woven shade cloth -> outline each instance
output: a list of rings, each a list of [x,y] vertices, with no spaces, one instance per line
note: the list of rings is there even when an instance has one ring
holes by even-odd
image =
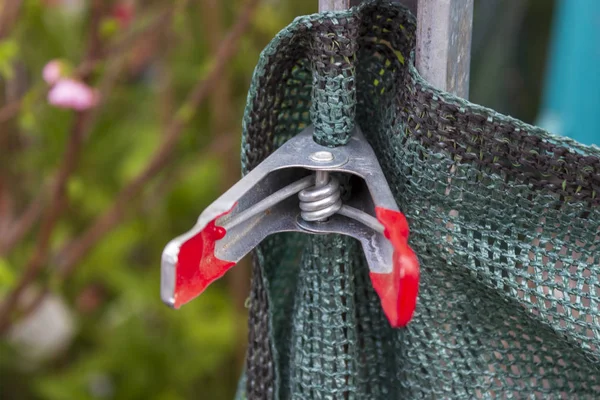
[[[237,398],[252,399],[569,398],[600,398],[600,239],[600,150],[547,132],[433,88],[420,78],[414,67],[415,19],[403,6],[381,1],[369,2],[346,11],[300,17],[278,34],[262,53],[254,74],[243,122],[242,167],[248,172],[288,139],[313,123],[316,142],[329,146],[344,146],[354,125],[358,124],[374,150],[399,206],[410,222],[410,243],[422,264],[419,298],[414,320],[405,328],[391,329],[371,284],[361,247],[353,238],[335,235],[278,234],[269,237],[255,250],[250,307],[247,365]],[[353,188],[346,182],[343,193],[350,196]]]

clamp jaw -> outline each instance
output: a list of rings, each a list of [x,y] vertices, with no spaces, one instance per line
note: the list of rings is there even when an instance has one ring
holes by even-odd
[[[405,217],[399,210],[374,153],[357,126],[348,145],[332,148],[319,145],[312,140],[313,128],[309,127],[284,144],[204,210],[191,230],[168,243],[163,252],[161,267],[161,297],[167,305],[178,308],[203,292],[209,284],[222,276],[265,238],[273,233],[294,231],[315,234],[339,233],[350,236],[360,241],[369,267],[372,284],[381,300],[382,307],[391,325],[395,327],[405,326],[411,319],[415,308],[419,281],[419,265],[416,255],[408,245],[409,228]],[[349,174],[357,181],[348,200],[341,200],[339,181],[331,173]]]

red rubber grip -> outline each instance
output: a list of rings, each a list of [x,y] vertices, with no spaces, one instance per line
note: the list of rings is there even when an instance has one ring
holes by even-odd
[[[202,293],[211,283],[224,275],[236,263],[219,259],[214,255],[216,242],[226,236],[226,231],[223,227],[215,226],[215,220],[229,212],[225,212],[213,220],[199,233],[182,244],[178,254],[178,259],[176,267],[176,278],[174,298],[174,306],[177,308],[193,299]]]
[[[385,235],[391,242],[394,248],[393,259],[393,268],[391,273],[384,274],[376,273],[369,273],[374,288],[381,300],[382,307],[386,316],[393,327],[404,327],[410,322],[416,307],[419,284],[419,263],[415,253],[408,245],[409,228],[407,220],[401,212],[378,207],[375,208],[377,218],[385,227]]]
[[[374,288],[381,300],[382,307],[386,316],[393,327],[403,327],[407,325],[413,316],[416,306],[419,283],[419,264],[416,255],[408,245],[409,228],[405,217],[401,212],[378,207],[375,209],[378,220],[385,226],[385,235],[391,242],[394,248],[392,272],[387,274],[369,273]],[[178,308],[201,294],[210,284],[224,275],[235,263],[217,258],[214,253],[216,242],[226,236],[225,229],[215,225],[215,221],[226,212],[213,220],[199,233],[182,244],[179,251],[176,269],[176,278],[174,298],[174,306]]]

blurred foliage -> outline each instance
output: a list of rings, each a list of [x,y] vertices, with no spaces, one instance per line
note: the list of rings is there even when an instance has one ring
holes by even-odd
[[[247,90],[260,51],[276,33],[298,15],[314,12],[317,4],[283,1],[263,1],[223,79],[229,80],[228,131],[215,133],[209,98],[195,114],[177,148],[173,161],[146,189],[117,228],[99,242],[64,285],[52,284],[52,291],[64,299],[74,318],[75,333],[67,348],[46,359],[25,362],[22,349],[0,341],[0,399],[229,399],[233,397],[241,369],[239,353],[246,326],[245,315],[235,308],[226,280],[219,282],[194,301],[176,312],[163,305],[159,294],[160,256],[164,246],[170,239],[190,228],[203,208],[223,190],[224,170],[233,168],[237,177],[239,134]],[[51,239],[55,251],[86,229],[93,218],[110,206],[119,190],[140,171],[156,149],[165,126],[195,83],[208,71],[213,61],[203,24],[206,20],[201,2],[167,2],[157,1],[135,1],[133,22],[123,30],[114,18],[106,15],[101,25],[101,36],[107,47],[148,24],[169,6],[177,10],[166,26],[158,26],[131,43],[125,52],[108,57],[94,68],[90,84],[99,85],[114,66],[121,64],[119,76],[104,100],[86,141],[78,167],[68,182],[68,207]],[[9,182],[18,215],[55,173],[74,119],[74,112],[53,108],[45,102],[46,87],[40,72],[49,60],[60,58],[75,69],[85,56],[91,11],[88,2],[25,0],[13,30],[0,43],[0,108],[20,97],[24,98],[19,114],[0,127],[0,171]],[[14,284],[35,245],[35,234],[30,234],[14,249],[0,260],[0,298]],[[227,33],[241,8],[241,1],[216,1],[222,33]],[[224,157],[199,156],[218,135],[233,135],[235,148]],[[52,272],[52,262],[44,267]]]
[[[28,360],[23,349],[6,340],[0,342],[0,399],[212,399],[232,399],[242,366],[240,360],[246,323],[244,313],[234,301],[236,288],[226,280],[219,281],[197,299],[176,312],[164,306],[159,297],[160,254],[167,241],[190,228],[201,210],[238,176],[240,123],[251,76],[260,52],[272,37],[296,16],[315,12],[317,2],[263,0],[231,63],[223,74],[229,95],[217,102],[215,93],[197,110],[185,110],[192,118],[170,164],[144,189],[144,195],[132,204],[119,226],[99,242],[64,285],[52,280],[56,259],[51,258],[40,281],[49,280],[52,293],[64,300],[74,320],[74,335],[65,348],[57,350],[51,357],[39,360]],[[167,24],[161,24],[129,43],[127,50],[105,57],[94,67],[90,83],[98,86],[117,70],[116,78],[104,96],[93,126],[85,140],[83,153],[75,173],[67,182],[68,212],[63,214],[51,239],[54,252],[86,230],[92,220],[111,205],[116,194],[140,171],[156,149],[167,124],[193,85],[213,66],[210,38],[206,31],[207,24],[220,26],[223,35],[234,22],[242,1],[212,1],[220,10],[208,16],[203,1],[178,1],[139,0],[109,3],[133,5],[133,20],[126,29],[110,14],[103,17],[99,34],[106,48],[145,26],[168,8],[176,10]],[[48,183],[63,155],[75,113],[48,106],[41,71],[48,60],[61,59],[75,70],[86,54],[91,11],[87,0],[24,0],[16,22],[8,36],[0,40],[0,108],[22,98],[19,114],[0,126],[0,175],[8,184],[18,216]],[[510,29],[520,29],[504,44],[501,29],[490,22],[498,13],[484,14],[481,0],[476,9],[476,30],[487,26],[485,42],[477,45],[473,65],[473,99],[509,112],[515,95],[532,92],[526,82],[537,76],[539,86],[541,55],[536,56],[534,66],[517,63],[525,28],[532,36],[538,26],[547,31],[549,11],[518,11],[531,16],[512,23]],[[6,255],[0,257],[0,298],[15,284],[35,245],[35,230]],[[221,135],[234,135],[234,147],[223,157],[212,156],[203,151]],[[508,63],[521,79],[489,77]],[[215,119],[214,106],[225,107],[226,121]],[[505,79],[513,83],[510,95],[506,95]],[[525,112],[531,121],[533,106]],[[540,14],[539,22],[531,14]]]
[[[535,123],[540,106],[545,66],[548,56],[550,34],[555,1],[547,0],[475,0],[472,47],[472,54],[470,88],[470,100],[529,123]]]

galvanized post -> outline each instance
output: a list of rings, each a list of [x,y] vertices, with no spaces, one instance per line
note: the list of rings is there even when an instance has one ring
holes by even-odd
[[[397,2],[402,4],[405,6],[415,15],[417,14],[417,4],[419,0],[392,0],[393,2]],[[350,0],[350,6],[355,6],[360,4],[362,0]]]
[[[319,11],[331,11],[342,10],[350,8],[350,0],[319,0]]]
[[[469,92],[469,83],[471,39],[473,12],[473,0],[398,0],[417,14],[417,33],[416,66],[421,76],[435,87],[467,99]],[[336,10],[343,10],[360,3],[360,0],[319,0],[319,11]]]
[[[417,33],[416,66],[422,77],[437,88],[468,99],[469,87],[470,57],[473,10],[473,0],[419,0],[417,12]]]

